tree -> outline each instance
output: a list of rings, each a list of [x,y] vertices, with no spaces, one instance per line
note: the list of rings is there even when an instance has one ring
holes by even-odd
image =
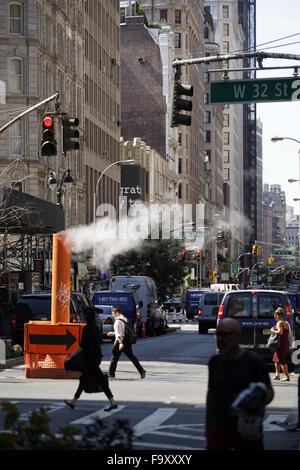
[[[145,240],[139,250],[130,250],[126,253],[118,256],[113,259],[111,265],[112,275],[122,275],[126,274],[137,275],[145,275],[153,278],[156,283],[159,301],[164,302],[168,296],[173,296],[178,288],[184,284],[184,278],[186,274],[187,260],[181,255],[184,250],[184,245],[182,241],[173,239],[167,240]]]

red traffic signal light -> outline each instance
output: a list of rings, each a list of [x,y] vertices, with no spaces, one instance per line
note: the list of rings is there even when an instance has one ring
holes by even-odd
[[[44,116],[42,119],[42,124],[43,128],[42,132],[41,153],[42,156],[52,156],[57,155],[57,143],[55,139],[55,130],[54,119],[50,116]]]
[[[51,127],[53,124],[53,120],[50,116],[46,116],[48,117],[43,118],[43,125],[47,128]]]
[[[201,257],[201,251],[198,249],[196,252],[196,260],[199,261],[200,261]]]
[[[183,250],[181,253],[181,257],[183,260],[185,256],[185,252]]]

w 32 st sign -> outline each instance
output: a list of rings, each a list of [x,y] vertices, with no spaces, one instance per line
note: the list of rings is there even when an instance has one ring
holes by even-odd
[[[300,78],[275,78],[271,79],[241,80],[227,80],[211,82],[210,85],[210,104],[236,103],[267,102],[286,101],[300,101]]]

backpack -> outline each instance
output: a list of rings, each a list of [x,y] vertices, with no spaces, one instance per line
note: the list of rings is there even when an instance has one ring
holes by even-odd
[[[137,338],[136,333],[134,329],[128,321],[127,322],[119,318],[118,320],[122,321],[125,325],[125,336],[124,340],[129,343],[131,344],[135,344],[137,340]]]

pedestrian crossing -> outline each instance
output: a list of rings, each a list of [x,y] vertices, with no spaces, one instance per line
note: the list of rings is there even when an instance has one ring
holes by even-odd
[[[85,400],[80,400],[73,411],[62,401],[54,401],[20,400],[14,402],[20,411],[20,419],[25,423],[29,418],[32,412],[42,407],[46,408],[50,418],[50,427],[52,432],[59,432],[59,428],[69,425],[80,428],[94,423],[96,419],[105,420],[105,424],[112,424],[116,419],[128,420],[129,424],[132,429],[134,438],[133,443],[133,448],[147,450],[151,449],[198,450],[205,449],[206,444],[205,431],[205,407],[196,406],[158,406],[141,403],[120,404],[117,409],[107,412],[103,411],[106,405],[99,409],[99,402],[93,402]],[[288,421],[290,415],[282,414],[267,413],[264,422],[264,433],[284,432],[283,428],[278,425]],[[4,429],[4,419],[5,415],[1,410],[0,415],[0,429]]]

